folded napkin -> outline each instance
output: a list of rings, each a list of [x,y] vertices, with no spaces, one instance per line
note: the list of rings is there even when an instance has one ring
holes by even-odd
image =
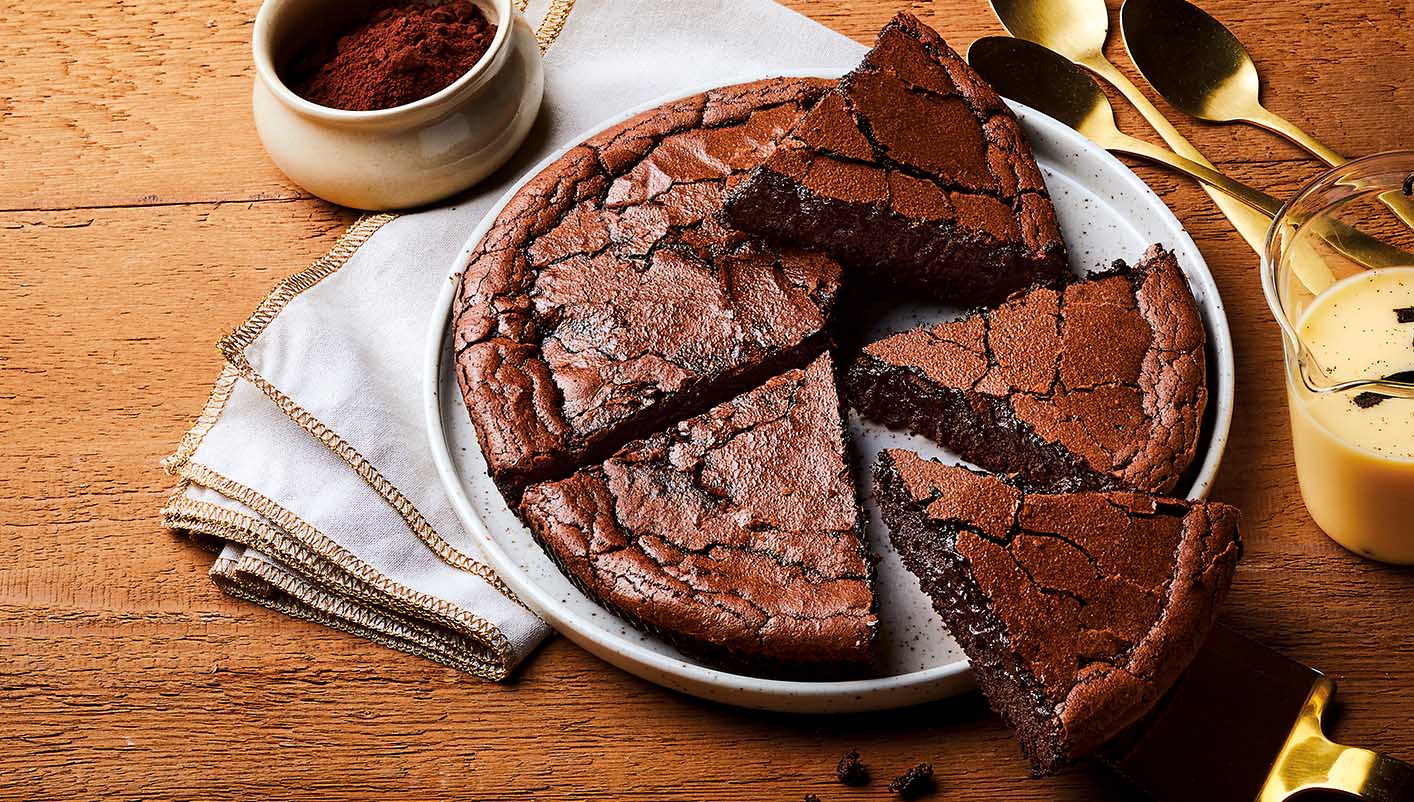
[[[352,226],[327,255],[278,285],[245,323],[218,344],[226,362],[203,413],[164,465],[179,481],[161,516],[165,525],[189,534],[220,552],[209,575],[228,593],[491,679],[503,679],[546,636],[548,629],[490,570],[444,496],[427,446],[420,394],[423,350],[440,290],[456,268],[468,234],[511,183],[548,154],[611,115],[679,90],[782,72],[845,66],[857,61],[863,47],[768,0],[698,0],[690,4],[652,0],[578,0],[566,20],[567,0],[540,3],[542,46],[559,36],[546,53],[546,94],[537,128],[510,165],[452,205],[415,214],[368,216]]]

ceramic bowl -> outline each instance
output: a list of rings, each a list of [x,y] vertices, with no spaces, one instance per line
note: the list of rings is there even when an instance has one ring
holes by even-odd
[[[282,80],[282,72],[308,44],[312,33],[326,33],[331,17],[348,14],[349,0],[265,0],[256,18],[252,43],[256,75],[253,94],[254,119],[263,145],[277,166],[293,181],[319,197],[346,206],[371,210],[401,209],[431,203],[468,188],[498,168],[515,152],[530,130],[543,99],[544,77],[541,55],[529,24],[508,0],[474,0],[498,28],[488,51],[470,71],[436,94],[404,105],[376,111],[345,111],[318,105],[300,97]]]

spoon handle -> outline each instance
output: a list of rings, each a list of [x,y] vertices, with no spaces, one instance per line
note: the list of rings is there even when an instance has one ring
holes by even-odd
[[[1115,131],[1114,136],[1100,143],[1106,149],[1139,157],[1189,176],[1243,203],[1252,214],[1269,226],[1283,205],[1274,197],[1224,175],[1209,167],[1155,145]],[[1377,238],[1338,222],[1324,221],[1313,225],[1313,235],[1340,253],[1371,268],[1414,265],[1414,255]],[[1294,251],[1291,256],[1293,269],[1312,293],[1318,293],[1335,281],[1335,277],[1318,255],[1306,249]]]
[[[1205,165],[1144,141],[1125,136],[1109,145],[1112,149],[1151,161],[1185,174],[1234,198],[1265,215],[1270,221],[1280,210],[1282,203],[1270,195],[1228,177]]]
[[[1334,167],[1345,163],[1348,160],[1322,143],[1288,120],[1268,110],[1264,107],[1258,106],[1247,120],[1269,130],[1291,141],[1328,165]]]
[[[1344,164],[1347,160],[1288,120],[1259,106],[1257,112],[1248,121],[1285,137],[1332,167]],[[1406,224],[1414,229],[1414,206],[1409,199],[1396,192],[1390,192],[1381,197],[1381,202]]]
[[[1149,124],[1176,153],[1202,165],[1212,168],[1211,164],[1196,147],[1191,144],[1126,76],[1099,51],[1076,62],[1090,70],[1117,89],[1141,114]],[[1218,192],[1209,191],[1210,195],[1241,236],[1258,254],[1262,253],[1270,220],[1257,211]]]

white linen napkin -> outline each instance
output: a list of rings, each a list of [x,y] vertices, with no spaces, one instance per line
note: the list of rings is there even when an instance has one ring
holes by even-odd
[[[426,442],[420,394],[423,348],[437,299],[471,230],[508,186],[549,153],[615,113],[681,89],[786,71],[847,66],[858,60],[862,46],[768,0],[579,0],[546,57],[546,94],[537,128],[509,166],[452,205],[415,214],[371,216],[356,223],[327,256],[279,285],[243,326],[219,343],[227,362],[202,416],[164,465],[180,481],[162,512],[164,525],[193,534],[220,552],[210,576],[227,592],[491,679],[503,679],[543,639],[548,629],[490,572],[444,496]]]

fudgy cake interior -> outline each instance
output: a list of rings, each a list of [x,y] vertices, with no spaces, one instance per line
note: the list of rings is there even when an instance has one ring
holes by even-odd
[[[454,345],[457,377],[492,477],[513,504],[526,483],[568,475],[575,468],[604,458],[623,444],[731,397],[784,370],[805,365],[826,346],[826,326],[838,291],[840,267],[826,255],[776,246],[720,224],[722,193],[770,154],[776,141],[830,85],[811,79],[775,79],[718,89],[661,106],[604,132],[575,147],[516,192],[470,257],[454,303]]]
[[[1160,493],[1171,490],[1195,454],[1206,397],[1205,336],[1197,305],[1173,254],[1156,245],[1149,248],[1137,266],[1118,265],[1111,273],[1057,289],[1039,288],[1019,293],[997,308],[980,311],[961,319],[911,330],[868,344],[850,367],[848,381],[850,402],[867,418],[928,437],[982,468],[1023,477],[1032,487],[1058,489],[1125,487]]]
[[[1032,493],[994,476],[930,460],[903,449],[882,452],[874,474],[876,498],[895,547],[970,660],[978,683],[995,710],[1015,729],[1023,750],[1041,774],[1088,754],[1147,712],[1190,662],[1206,638],[1241,552],[1237,510],[1221,503],[1180,501],[1131,492]]]
[[[793,370],[678,426],[629,445],[601,464],[581,469],[567,479],[530,486],[525,492],[520,511],[545,550],[583,591],[632,621],[683,648],[731,665],[775,673],[865,665],[876,626],[869,561],[846,449],[844,426],[830,358],[826,353],[805,369]]]
[[[863,63],[820,100],[761,165],[727,199],[723,213],[732,226],[780,241],[823,249],[853,268],[941,299],[969,305],[998,302],[1013,291],[1037,283],[1059,283],[1067,274],[1065,250],[1043,179],[1020,125],[1000,97],[931,29],[906,12],[899,14],[885,27]]]

